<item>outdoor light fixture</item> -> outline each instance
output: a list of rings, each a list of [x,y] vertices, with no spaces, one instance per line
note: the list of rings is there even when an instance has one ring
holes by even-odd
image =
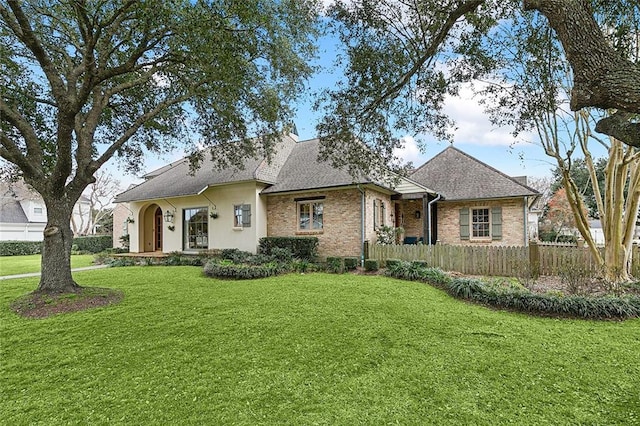
[[[421,215],[421,212],[418,210],[416,210],[415,213],[415,217],[416,219],[420,219]]]
[[[174,213],[169,210],[167,210],[164,216],[165,223],[166,222],[172,223],[174,220]]]

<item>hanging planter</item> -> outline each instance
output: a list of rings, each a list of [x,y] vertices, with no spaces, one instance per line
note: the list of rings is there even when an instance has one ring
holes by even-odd
[[[213,219],[217,219],[219,216],[218,212],[214,210],[214,211],[211,212],[209,216]]]

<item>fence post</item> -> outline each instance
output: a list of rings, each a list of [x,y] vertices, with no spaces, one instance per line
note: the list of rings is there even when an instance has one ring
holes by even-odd
[[[540,273],[540,250],[537,241],[530,241],[528,246],[529,250],[529,266],[532,278],[537,279]]]

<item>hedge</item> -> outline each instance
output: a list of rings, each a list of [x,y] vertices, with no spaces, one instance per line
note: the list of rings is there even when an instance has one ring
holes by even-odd
[[[289,249],[293,257],[300,259],[312,261],[317,258],[318,241],[318,237],[264,237],[259,240],[258,252],[261,254],[272,255],[272,251],[274,248]]]
[[[100,236],[93,236],[77,237],[73,239],[74,249],[78,251],[93,253],[98,253],[113,247],[113,240],[111,235],[102,235]]]
[[[42,250],[42,241],[0,241],[0,256],[15,256],[24,255],[41,254]],[[103,235],[101,236],[93,236],[77,237],[73,239],[73,250],[92,253],[98,253],[112,248],[112,235]]]
[[[0,241],[0,256],[14,256],[25,255],[40,254],[42,250],[42,241]]]

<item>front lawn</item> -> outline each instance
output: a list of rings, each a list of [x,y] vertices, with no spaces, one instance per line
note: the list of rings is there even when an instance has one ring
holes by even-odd
[[[40,272],[41,266],[41,255],[37,254],[38,255],[12,256],[0,256],[0,276],[5,276],[19,274]],[[93,265],[94,255],[90,254],[91,255],[71,255],[71,268],[77,268]]]
[[[637,424],[640,420],[640,320],[613,322],[546,319],[496,311],[458,301],[427,285],[379,276],[313,274],[280,276],[254,281],[224,281],[203,277],[201,267],[129,267],[74,273],[79,284],[123,289],[125,300],[118,305],[38,320],[23,319],[9,311],[9,303],[37,286],[36,278],[2,281],[0,295],[0,407],[4,424],[390,424]]]

